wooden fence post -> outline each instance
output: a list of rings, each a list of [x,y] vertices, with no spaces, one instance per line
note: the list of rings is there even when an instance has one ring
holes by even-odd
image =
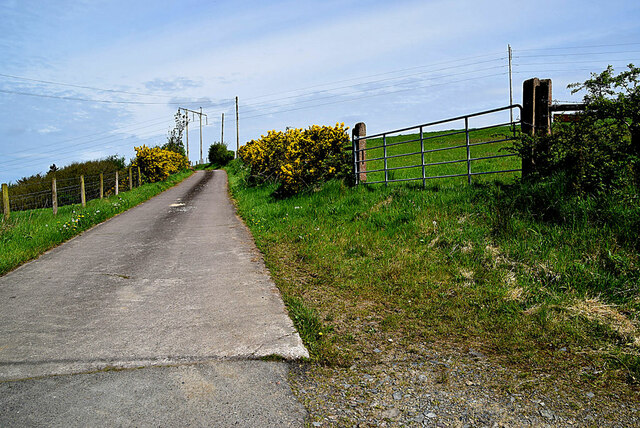
[[[53,214],[57,216],[58,211],[57,190],[57,184],[55,176],[52,180],[52,198]]]
[[[357,167],[358,178],[360,182],[366,182],[367,175],[366,172],[366,139],[361,139],[363,140],[359,140],[354,148],[356,151],[355,159]],[[352,134],[353,137],[362,137],[366,136],[366,124],[362,122],[358,122],[354,127]]]
[[[129,190],[131,191],[133,188],[133,182],[132,171],[132,167],[129,167]]]
[[[84,179],[84,175],[82,175],[80,176],[81,198],[81,203],[82,207],[85,207],[86,205],[85,183]]]
[[[142,186],[141,185],[141,170],[139,166],[138,165],[137,170],[138,175],[137,177],[138,187]]]
[[[115,195],[118,195],[119,193],[119,175],[117,170],[115,173]]]
[[[103,199],[104,197],[104,180],[103,173],[100,173],[100,199]]]
[[[5,183],[3,183],[2,186],[3,203],[4,211],[4,216],[5,220],[8,220],[10,216],[10,207],[9,196],[8,185]]]

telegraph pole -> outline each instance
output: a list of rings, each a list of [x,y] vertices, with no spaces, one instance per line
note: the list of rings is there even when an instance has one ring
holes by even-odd
[[[510,101],[509,106],[513,105],[513,95],[512,74],[512,50],[510,44],[508,44],[508,63],[509,77]],[[510,120],[512,124],[513,122],[513,111],[514,110],[510,109]]]
[[[238,119],[239,115],[238,111],[238,96],[236,96],[236,127],[237,141],[237,145],[236,154],[235,158],[238,158],[239,142],[239,124]]]
[[[203,160],[203,155],[202,136],[202,107],[200,107],[199,121],[200,125],[200,164],[204,163]]]
[[[221,128],[221,143],[224,144],[224,113],[222,113]]]
[[[188,114],[190,113],[194,116],[199,114],[200,130],[200,163],[204,162],[203,161],[202,144],[202,116],[204,116],[206,120],[206,124],[208,125],[208,116],[202,112],[202,107],[200,107],[200,111],[196,111],[180,107],[179,107],[177,112],[184,111],[187,119],[186,124],[186,131],[187,153],[187,158],[189,159],[188,133],[188,125],[189,121]]]
[[[188,114],[185,114],[186,120],[186,149],[187,159],[190,166],[189,148],[188,129],[188,125],[189,121]]]

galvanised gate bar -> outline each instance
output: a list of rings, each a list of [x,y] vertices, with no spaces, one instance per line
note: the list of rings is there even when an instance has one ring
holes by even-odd
[[[516,139],[520,132],[522,108],[519,104],[504,107],[377,134],[364,136],[353,135],[352,142],[354,169],[356,184],[364,182],[371,184],[422,180],[425,187],[427,180],[466,176],[469,185],[472,181],[472,176],[503,173],[512,173],[522,171],[520,159],[513,159],[518,155],[514,153],[499,153],[507,143]],[[450,124],[454,127],[457,122],[464,123],[464,129],[458,129],[430,132],[429,128]],[[482,126],[470,127],[471,119],[486,123]],[[515,108],[517,120],[511,120]],[[367,141],[374,146],[365,148]]]

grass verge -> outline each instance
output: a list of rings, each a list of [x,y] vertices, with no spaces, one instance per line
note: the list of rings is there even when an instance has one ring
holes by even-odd
[[[491,183],[470,186],[439,183],[425,189],[413,185],[345,187],[341,182],[330,182],[317,189],[284,200],[272,197],[276,185],[246,186],[247,169],[236,161],[228,167],[230,188],[240,214],[250,228],[314,361],[348,366],[356,361],[373,363],[399,346],[409,350],[418,341],[436,347],[472,348],[528,373],[542,373],[550,379],[589,383],[591,388],[606,387],[636,391],[640,374],[640,286],[639,251],[640,208],[637,201],[595,200],[563,197],[561,181],[534,185]]]
[[[12,212],[9,220],[0,220],[0,276],[99,223],[104,221],[145,201],[180,182],[190,175],[193,171],[184,171],[173,175],[163,182],[145,184],[138,188],[102,200],[98,199],[88,201],[85,208],[78,204],[60,207],[55,217],[51,209],[42,209]]]

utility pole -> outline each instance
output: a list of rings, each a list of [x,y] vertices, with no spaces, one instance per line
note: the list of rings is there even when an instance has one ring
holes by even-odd
[[[203,155],[202,136],[202,107],[200,107],[199,124],[200,122],[200,164],[203,164]]]
[[[238,100],[238,96],[236,96],[236,126],[237,142],[237,146],[235,158],[237,159],[238,158],[239,142],[239,125],[238,118],[239,120]]]
[[[508,59],[509,81],[510,97],[510,101],[509,106],[513,105],[513,95],[512,74],[512,50],[510,44],[508,44]],[[513,122],[513,109],[510,109],[510,120],[512,124]]]
[[[222,113],[221,128],[221,143],[224,144],[224,113]]]
[[[200,128],[200,163],[204,162],[203,161],[202,144],[202,116],[204,116],[206,120],[206,124],[208,125],[208,116],[202,112],[202,108],[200,106],[200,111],[196,111],[180,107],[179,106],[178,112],[182,111],[185,112],[186,120],[187,118],[186,125],[186,131],[187,153],[187,158],[189,159],[188,133],[188,125],[189,121],[188,114],[190,113],[194,116],[199,114]]]
[[[186,120],[186,149],[187,159],[190,165],[189,147],[188,130],[188,125],[189,121],[188,114],[185,114]]]

